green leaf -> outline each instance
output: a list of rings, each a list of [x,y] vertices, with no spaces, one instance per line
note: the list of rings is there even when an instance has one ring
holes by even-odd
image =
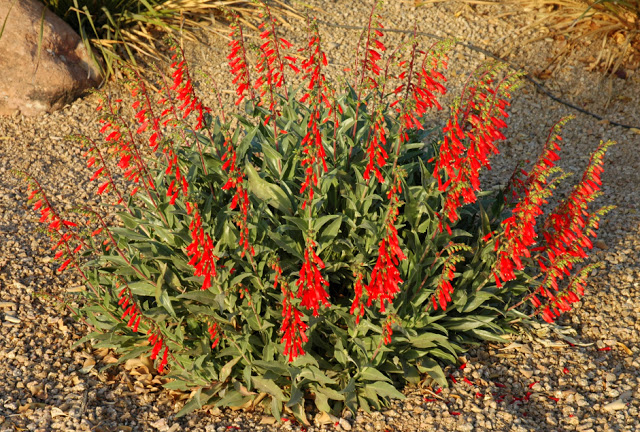
[[[176,415],[176,418],[179,418],[194,411],[194,410],[202,408],[202,407],[212,396],[202,395],[202,388],[198,388],[195,395],[190,399]]]
[[[278,401],[281,403],[284,401],[284,395],[282,391],[274,381],[269,379],[253,376],[252,380],[255,386],[259,391],[267,393],[274,397]]]
[[[328,397],[329,399],[342,401],[345,399],[344,394],[341,393],[333,389],[328,387],[323,387],[318,386],[314,387],[317,392],[318,393],[315,394],[320,393]]]
[[[248,178],[248,185],[249,191],[262,201],[281,211],[289,214],[293,214],[293,210],[291,202],[284,191],[278,186],[268,182],[262,178],[251,163],[247,163],[245,168]]]
[[[342,224],[342,217],[338,216],[326,229],[325,228],[322,232],[319,239],[319,243],[322,245],[331,241],[335,238],[339,231]]]
[[[159,304],[175,319],[177,319],[177,316],[172,304],[171,299],[168,294],[166,290],[163,290],[160,296],[159,300]]]
[[[156,295],[156,286],[146,281],[136,281],[138,282],[129,283],[128,285],[134,295],[140,296],[144,296],[155,297]]]
[[[242,359],[242,358],[243,357],[239,356],[234,358],[225,364],[220,371],[218,380],[222,382],[226,381],[226,380],[230,375],[234,366],[238,363],[238,361]]]
[[[468,298],[467,304],[462,308],[461,313],[467,313],[471,312],[476,309],[486,301],[490,299],[497,299],[497,296],[491,293],[484,291],[476,291],[472,296]]]
[[[335,380],[332,379],[326,376],[318,367],[314,366],[309,366],[300,373],[300,377],[309,379],[314,382],[322,384],[336,384]]]
[[[177,298],[182,299],[188,299],[196,301],[203,304],[213,306],[218,304],[217,295],[212,292],[213,291],[207,290],[199,290],[195,291],[189,291],[179,295]]]
[[[304,258],[300,250],[295,247],[299,244],[290,238],[286,238],[280,234],[272,231],[268,231],[267,234],[276,244],[287,252],[291,254],[301,260],[305,259]]]
[[[320,392],[316,392],[315,394],[315,398],[314,402],[316,406],[316,407],[320,412],[324,412],[328,413],[331,411],[331,407],[328,403],[328,397],[324,394]]]
[[[478,339],[506,344],[510,342],[499,335],[482,329],[473,329],[468,332]]]
[[[489,316],[482,316],[476,315],[474,316],[468,316],[451,318],[447,318],[441,321],[442,325],[449,330],[465,331],[473,329],[484,326],[491,321],[495,319],[495,317]]]
[[[366,384],[364,389],[369,389],[374,390],[376,394],[380,396],[399,399],[403,401],[406,397],[401,393],[392,385],[386,382],[379,381],[374,383]]]
[[[445,375],[442,369],[438,363],[434,360],[428,357],[423,357],[420,362],[419,367],[420,372],[424,373],[425,372],[438,383],[441,387],[447,387],[447,383]]]
[[[220,400],[216,402],[215,406],[220,407],[220,406],[225,407],[239,407],[245,404],[248,400],[252,399],[250,397],[244,396],[239,392],[235,390],[231,389],[227,389],[225,396],[220,399]]]
[[[289,376],[289,370],[284,363],[275,361],[269,361],[255,360],[251,362],[255,366],[271,371],[280,376]]]
[[[376,369],[372,367],[366,367],[362,369],[359,375],[359,379],[366,381],[383,381],[391,383],[391,379],[386,376]]]

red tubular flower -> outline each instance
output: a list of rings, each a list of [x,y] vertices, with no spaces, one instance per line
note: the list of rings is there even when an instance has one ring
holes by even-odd
[[[401,144],[407,141],[409,137],[406,131],[413,128],[424,129],[419,119],[431,108],[443,109],[437,99],[436,93],[443,95],[447,92],[442,82],[446,81],[445,77],[437,70],[441,68],[446,68],[447,62],[446,52],[448,44],[438,45],[424,55],[421,65],[417,63],[416,58],[418,54],[417,44],[413,42],[410,61],[402,61],[401,66],[407,66],[407,70],[401,73],[397,78],[407,80],[393,91],[399,98],[390,104],[397,111],[401,127],[398,134],[399,138],[396,153],[399,154]]]
[[[363,273],[357,272],[353,274],[356,279],[354,287],[355,296],[350,309],[350,314],[353,315],[355,314],[356,310],[358,310],[356,317],[356,323],[357,325],[364,314],[364,303],[362,299],[364,286],[362,282],[363,278]]]
[[[396,295],[400,290],[399,286],[403,281],[400,276],[398,268],[401,261],[407,258],[399,246],[399,242],[397,236],[397,230],[394,225],[398,215],[400,203],[398,194],[402,192],[401,183],[403,174],[397,168],[394,177],[394,184],[387,194],[389,201],[389,208],[384,223],[386,234],[381,240],[379,244],[378,257],[372,272],[370,281],[366,288],[368,297],[367,302],[369,308],[374,301],[380,300],[380,312],[385,312],[385,301],[392,302]]]
[[[182,113],[182,118],[188,117],[190,113],[195,111],[198,115],[196,124],[194,129],[199,130],[203,128],[204,122],[204,112],[208,113],[212,110],[204,105],[195,94],[186,64],[186,60],[183,58],[179,61],[175,61],[171,67],[175,69],[172,75],[173,79],[173,85],[169,88],[177,92],[177,100],[182,103],[178,108]],[[175,53],[172,59],[176,59]]]
[[[168,348],[166,345],[165,347],[162,359],[158,367],[158,372],[161,373],[164,371],[164,367],[165,367],[167,363],[168,352]]]
[[[217,323],[211,323],[208,328],[208,332],[210,336],[210,339],[212,342],[211,348],[214,349],[218,344],[220,339],[219,332],[219,327]]]
[[[370,180],[370,172],[372,171],[379,182],[384,184],[384,179],[379,169],[385,166],[388,158],[388,154],[384,147],[387,143],[386,138],[386,132],[384,128],[384,117],[381,111],[378,111],[376,119],[373,126],[373,133],[366,152],[370,158],[363,175],[364,180]]]
[[[438,181],[439,190],[446,193],[444,208],[444,213],[452,223],[459,219],[457,210],[461,205],[476,202],[476,192],[480,190],[479,178],[480,170],[485,167],[490,168],[488,155],[498,153],[496,142],[505,138],[501,130],[507,126],[503,119],[509,117],[504,108],[509,105],[507,98],[516,81],[517,74],[509,75],[496,83],[495,76],[498,71],[494,68],[484,72],[473,86],[468,86],[464,91],[460,101],[454,106],[451,118],[443,130],[444,137],[434,169],[434,175]]]
[[[374,24],[379,28],[384,28],[381,21],[381,17],[379,13],[380,3],[376,2],[372,7],[369,18],[364,49],[364,55],[361,61],[357,51],[355,56],[356,62],[354,69],[356,73],[360,70],[360,75],[358,87],[358,99],[360,99],[360,87],[366,81],[371,88],[377,88],[378,82],[375,77],[380,76],[382,70],[378,63],[382,57],[381,53],[387,50],[385,46],[380,39],[384,36],[383,32],[377,29],[371,29]],[[360,47],[360,43],[358,43],[358,51]]]
[[[302,347],[302,343],[306,343],[308,339],[305,333],[308,327],[306,323],[302,321],[303,314],[296,308],[292,305],[293,295],[290,291],[283,288],[283,310],[282,314],[283,318],[282,324],[280,330],[283,334],[281,343],[285,343],[284,354],[290,362],[300,355],[304,355],[305,353]]]
[[[246,53],[242,28],[239,24],[236,16],[233,16],[234,21],[230,27],[232,31],[230,34],[231,40],[228,44],[231,48],[231,52],[227,57],[231,71],[234,76],[232,83],[237,86],[236,91],[238,98],[234,105],[239,105],[246,96],[247,91],[253,101],[254,95],[250,77],[249,69],[246,57]]]
[[[57,260],[64,260],[56,271],[62,272],[71,265],[77,269],[79,268],[75,258],[83,248],[90,248],[85,242],[84,238],[77,234],[73,229],[79,227],[76,223],[63,219],[52,205],[40,184],[34,179],[26,173],[19,173],[29,180],[29,195],[27,199],[30,204],[34,200],[33,209],[40,214],[39,222],[47,225],[47,230],[49,235],[52,239],[57,241],[51,248],[52,251],[57,251],[53,257]]]
[[[305,173],[305,180],[301,186],[300,194],[306,193],[307,197],[301,208],[305,209],[312,201],[314,196],[314,189],[318,184],[318,179],[322,172],[327,172],[326,157],[320,126],[321,110],[323,104],[331,111],[333,108],[328,98],[329,91],[324,74],[321,67],[327,65],[326,57],[320,46],[320,38],[316,24],[311,25],[312,34],[310,35],[307,49],[308,57],[301,63],[304,73],[303,79],[308,80],[307,93],[302,97],[301,102],[311,99],[311,113],[308,121],[306,134],[303,138],[301,144],[304,156],[301,163]],[[304,47],[300,51],[305,51]]]
[[[231,211],[238,207],[240,214],[236,219],[236,225],[240,232],[239,246],[242,246],[241,258],[248,252],[253,256],[255,251],[249,240],[249,233],[248,222],[250,202],[247,190],[244,184],[245,173],[236,166],[236,151],[231,135],[225,138],[226,151],[222,158],[224,162],[223,167],[229,174],[227,182],[223,185],[222,190],[229,190],[234,189],[235,193],[230,204]]]
[[[304,315],[293,305],[293,301],[294,297],[286,282],[281,279],[282,270],[278,262],[276,261],[271,264],[271,268],[275,271],[274,286],[275,290],[279,285],[283,294],[282,313],[283,321],[280,330],[283,334],[281,342],[285,344],[284,350],[284,354],[291,363],[297,356],[306,354],[301,345],[309,340],[305,333],[309,326],[302,320]]]
[[[525,266],[521,259],[531,257],[530,247],[535,244],[538,236],[535,230],[537,217],[543,213],[542,206],[547,203],[547,198],[552,195],[552,191],[546,182],[556,162],[559,158],[557,151],[559,151],[560,129],[570,118],[565,118],[558,122],[551,130],[542,152],[531,172],[523,182],[523,188],[522,195],[512,211],[512,215],[503,221],[504,236],[500,244],[496,269],[502,281],[507,281],[515,278],[514,269],[523,270]]]
[[[321,305],[326,307],[330,306],[328,294],[323,286],[329,286],[329,282],[325,280],[320,272],[325,266],[323,261],[319,258],[314,249],[316,245],[313,240],[308,239],[304,255],[305,262],[299,272],[299,279],[295,282],[298,288],[297,293],[297,297],[302,299],[301,305],[312,311],[314,316],[318,316],[318,310]]]
[[[464,260],[463,256],[456,253],[463,251],[469,252],[472,250],[469,246],[462,244],[450,242],[442,251],[442,253],[446,252],[448,255],[444,262],[441,274],[438,278],[437,288],[432,299],[434,310],[438,310],[438,303],[443,311],[445,311],[447,306],[452,300],[451,294],[453,294],[454,289],[451,283],[455,276],[455,268],[458,263]]]
[[[141,155],[137,145],[135,136],[119,115],[119,104],[123,101],[106,98],[109,113],[98,121],[103,124],[100,132],[106,135],[105,140],[107,143],[109,153],[118,159],[118,165],[124,172],[125,179],[142,186],[146,189],[155,190],[154,180],[149,175],[146,162]],[[104,160],[102,160],[103,167],[97,170],[91,179],[97,178],[102,175],[102,168],[105,168]],[[114,183],[109,173],[110,186],[115,187]],[[123,200],[120,195],[120,202]]]
[[[272,17],[270,9],[266,4],[262,3],[263,11],[259,16],[266,19],[259,24],[260,36],[263,42],[260,46],[260,55],[257,66],[258,77],[254,85],[255,89],[260,91],[260,97],[263,98],[259,105],[265,105],[264,95],[269,92],[269,109],[272,113],[271,118],[278,114],[275,109],[275,89],[284,87],[285,98],[288,98],[284,74],[285,66],[291,67],[294,72],[299,73],[300,71],[295,65],[297,59],[290,56],[283,56],[280,51],[293,45],[283,38],[279,38],[277,32],[276,20]]]
[[[575,264],[587,258],[586,249],[591,249],[593,245],[590,237],[595,237],[601,216],[608,212],[613,207],[604,207],[597,211],[592,213],[588,211],[588,206],[597,196],[601,183],[600,177],[603,170],[604,156],[608,148],[613,142],[609,141],[601,144],[592,154],[588,165],[584,172],[580,183],[575,186],[571,194],[553,210],[545,222],[543,236],[545,242],[541,248],[543,255],[541,268],[544,278],[539,289],[539,294],[553,304],[556,315],[567,308],[567,302],[553,296],[548,288],[560,291],[558,282],[571,272]],[[574,303],[574,296],[582,295],[587,275],[580,272],[573,278],[578,282],[569,284],[572,295],[566,293],[566,299],[571,300],[568,304]],[[551,317],[548,312],[545,317]]]
[[[201,289],[206,290],[212,285],[212,278],[217,277],[216,261],[220,258],[214,254],[214,248],[213,241],[209,235],[205,233],[202,227],[202,220],[196,203],[189,204],[193,218],[189,228],[192,241],[187,247],[186,252],[191,258],[188,264],[194,267],[194,276],[203,276],[204,280]]]

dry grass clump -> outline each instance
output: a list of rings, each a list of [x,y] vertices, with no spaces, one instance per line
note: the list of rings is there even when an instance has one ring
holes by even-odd
[[[568,42],[565,49],[560,55],[566,54],[571,47],[586,40],[595,41],[601,45],[599,56],[590,63],[590,68],[617,75],[622,78],[626,76],[625,67],[636,69],[640,61],[640,0],[510,0],[508,1],[529,10],[536,11],[536,23],[547,27],[556,37],[565,38]]]
[[[103,75],[109,78],[114,72],[116,63],[123,61],[136,68],[140,58],[159,60],[162,56],[161,42],[164,33],[180,32],[185,39],[196,40],[196,29],[204,29],[226,36],[227,30],[215,24],[230,14],[235,14],[244,25],[253,27],[260,12],[260,5],[256,1],[238,0],[42,0],[47,7],[67,22],[80,34],[86,45],[101,57]],[[285,17],[298,16],[293,8],[287,5],[281,0],[267,0],[273,16],[283,22]]]
[[[494,4],[509,5],[534,15],[534,21],[527,28],[546,28],[550,32],[543,37],[553,36],[556,40],[567,42],[543,71],[545,75],[550,74],[561,61],[562,57],[570,53],[573,48],[587,41],[601,45],[598,57],[589,59],[589,69],[616,75],[621,78],[626,78],[625,69],[637,69],[640,65],[640,0],[460,0],[468,5],[489,5]],[[448,2],[452,0],[413,0],[415,6]],[[529,43],[539,38],[522,42],[522,45]]]

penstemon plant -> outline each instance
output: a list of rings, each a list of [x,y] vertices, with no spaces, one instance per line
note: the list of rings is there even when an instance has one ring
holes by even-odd
[[[320,412],[380,408],[392,398],[404,397],[397,389],[428,374],[438,385],[447,385],[441,363],[455,363],[467,345],[484,340],[499,341],[519,323],[539,316],[550,323],[583,297],[587,277],[597,264],[582,265],[601,216],[611,208],[588,210],[599,190],[604,155],[611,142],[599,144],[574,190],[554,208],[544,209],[554,190],[567,176],[556,166],[564,118],[552,128],[538,161],[527,172],[519,166],[504,189],[482,192],[478,178],[504,138],[509,100],[521,77],[496,62],[472,72],[443,129],[425,129],[427,111],[442,109],[437,97],[445,94],[448,41],[422,51],[416,37],[409,37],[393,50],[386,49],[377,3],[361,37],[351,85],[338,86],[326,77],[327,60],[316,24],[309,19],[306,43],[294,54],[264,5],[259,46],[249,46],[237,19],[231,26],[229,63],[236,91],[236,105],[243,104],[246,115],[216,113],[196,94],[188,64],[176,43],[170,77],[160,77],[161,96],[157,99],[140,79],[131,78],[132,106],[105,95],[101,105],[101,140],[80,136],[103,206],[79,208],[74,222],[56,208],[36,179],[23,172],[30,189],[29,199],[53,239],[60,272],[72,266],[87,283],[77,315],[92,328],[84,340],[120,352],[119,363],[142,355],[150,357],[168,381],[164,387],[192,392],[180,415],[207,404],[236,407],[265,406],[279,419],[283,410],[306,423],[305,400],[312,399]]]

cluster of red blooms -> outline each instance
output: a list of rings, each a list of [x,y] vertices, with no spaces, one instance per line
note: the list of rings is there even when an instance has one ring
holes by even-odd
[[[230,206],[231,211],[239,206],[240,215],[236,223],[240,232],[239,244],[242,248],[241,257],[248,253],[255,255],[254,247],[249,244],[248,213],[250,203],[244,181],[245,173],[236,166],[236,150],[231,137],[227,134],[225,140],[226,152],[222,157],[223,169],[229,173],[229,177],[222,189],[227,190],[235,189],[235,193]],[[246,57],[246,53],[242,28],[237,23],[231,25],[232,31],[230,35],[232,39],[229,45],[233,48],[228,56],[230,69],[235,78],[233,82],[237,87],[236,92],[239,97],[235,105],[240,104],[248,91],[252,100],[254,97]]]
[[[316,243],[311,239],[307,239],[307,244],[304,255],[304,262],[299,272],[299,279],[295,282],[298,288],[297,297],[302,299],[300,304],[313,312],[313,316],[318,316],[318,310],[321,304],[326,307],[330,306],[328,299],[329,296],[324,287],[329,285],[320,272],[320,269],[324,269],[325,265],[324,263],[315,252]]]
[[[354,276],[356,279],[354,286],[354,290],[355,294],[350,310],[350,314],[353,315],[357,308],[358,312],[356,315],[356,323],[357,325],[364,314],[364,303],[362,299],[364,286],[363,283],[363,274],[360,272],[354,272]]]
[[[225,144],[227,149],[222,158],[224,162],[223,167],[229,174],[229,178],[222,188],[224,190],[229,190],[234,189],[235,193],[230,204],[230,209],[233,210],[238,207],[241,213],[235,222],[240,232],[239,245],[243,248],[240,256],[244,257],[246,252],[255,255],[254,247],[249,242],[248,214],[250,202],[244,182],[245,172],[236,166],[236,150],[231,138],[229,135],[225,140]]]
[[[403,128],[399,133],[400,142],[408,142],[408,137],[406,130],[413,128],[424,129],[419,120],[430,108],[442,109],[435,93],[446,94],[446,89],[442,83],[447,80],[437,69],[447,67],[447,59],[443,49],[428,53],[424,53],[423,61],[419,67],[414,64],[417,53],[416,44],[414,43],[410,62],[404,61],[399,63],[399,67],[408,66],[408,70],[403,71],[397,78],[401,80],[407,79],[406,84],[401,84],[392,92],[397,95],[403,92],[406,94],[393,102],[389,106],[394,107],[403,101],[402,105],[395,108],[399,115]]]
[[[373,171],[375,176],[380,183],[384,183],[384,179],[379,169],[385,166],[388,158],[388,154],[384,147],[387,143],[386,138],[386,132],[384,126],[384,122],[385,120],[383,114],[379,111],[373,125],[373,131],[367,150],[366,150],[369,157],[369,161],[363,174],[363,178],[368,181],[371,177],[369,172]]]
[[[588,276],[595,268],[600,266],[597,264],[592,264],[584,267],[574,276],[566,289],[561,293],[555,296],[541,288],[540,293],[544,292],[549,301],[542,310],[542,316],[545,321],[552,323],[563,312],[571,311],[571,304],[577,303],[584,294],[584,290]],[[534,294],[530,300],[535,307],[540,309],[542,305],[540,301]]]
[[[304,74],[304,79],[308,81],[307,91],[299,101],[304,102],[311,98],[311,114],[307,126],[307,132],[301,141],[304,157],[301,164],[305,171],[305,179],[300,190],[300,194],[307,192],[307,197],[301,208],[305,209],[312,201],[314,196],[314,189],[317,185],[320,173],[328,171],[325,158],[326,154],[322,140],[322,134],[319,129],[319,123],[321,115],[322,103],[329,109],[331,115],[332,105],[327,97],[329,93],[322,67],[327,65],[327,60],[325,54],[320,47],[320,38],[317,27],[314,25],[306,50],[309,56],[301,64]],[[299,51],[305,51],[302,47]]]
[[[124,321],[128,318],[127,325],[133,332],[137,332],[141,321],[143,317],[142,313],[136,303],[129,287],[125,285],[119,293],[119,300],[118,304],[124,312],[120,318]],[[148,340],[153,347],[150,359],[154,361],[164,346],[164,352],[157,369],[159,373],[163,372],[166,365],[169,352],[168,348],[162,338],[160,331],[152,332],[153,323],[148,322],[150,325],[147,334],[151,334]]]
[[[146,334],[150,335],[148,339],[149,343],[153,346],[152,352],[150,356],[151,360],[155,360],[164,345],[164,350],[163,355],[157,370],[160,373],[162,373],[167,363],[169,351],[168,348],[164,342],[161,332],[159,330],[153,331],[153,327],[150,327]]]
[[[194,267],[194,276],[203,276],[204,280],[201,289],[206,291],[211,285],[211,280],[217,276],[216,265],[218,258],[214,253],[214,246],[213,241],[207,232],[206,234],[202,227],[202,220],[196,204],[187,203],[186,204],[188,214],[192,214],[193,218],[189,226],[192,242],[186,247],[187,255],[191,257],[188,264]]]
[[[172,58],[173,62],[171,66],[174,71],[172,75],[173,81],[173,85],[169,88],[177,93],[176,99],[182,104],[176,108],[181,112],[184,119],[192,112],[198,113],[196,127],[193,129],[198,130],[202,129],[204,122],[204,113],[210,113],[211,109],[203,105],[202,101],[195,95],[192,83],[183,53],[181,52],[178,60],[178,53],[173,53]],[[174,44],[170,49],[175,51],[179,48]]]
[[[227,57],[231,71],[234,76],[232,83],[237,86],[236,91],[238,98],[234,105],[239,105],[246,96],[248,90],[251,99],[254,99],[253,89],[252,89],[250,76],[242,28],[237,22],[237,16],[235,21],[230,27],[232,31],[230,34],[231,40],[228,44],[231,48],[231,51]]]
[[[495,249],[498,255],[494,276],[497,286],[501,288],[501,281],[505,282],[515,279],[514,269],[523,270],[525,265],[521,262],[523,257],[531,258],[530,247],[536,243],[537,235],[535,231],[536,218],[543,213],[542,206],[547,203],[547,199],[552,193],[547,184],[547,179],[551,173],[555,163],[559,158],[557,153],[561,139],[559,135],[560,129],[569,119],[560,120],[552,129],[542,152],[536,163],[521,185],[522,195],[512,211],[511,216],[502,222],[504,237],[495,241]]]
[[[150,125],[152,131],[148,141],[153,152],[157,151],[159,144],[159,140],[162,134],[160,128],[160,118],[154,114],[144,80],[138,79],[135,86],[131,90],[132,97],[136,98],[132,105],[132,109],[136,111],[135,118],[139,125],[138,129],[136,131],[137,134],[141,134],[147,131]],[[145,98],[142,101],[139,97]]]
[[[399,195],[403,191],[401,186],[403,175],[399,169],[396,169],[394,173],[394,183],[387,195],[389,202],[388,212],[384,222],[386,234],[381,240],[379,244],[379,254],[375,265],[372,271],[370,283],[366,287],[368,297],[367,302],[368,308],[376,300],[380,300],[380,311],[385,312],[385,301],[392,302],[396,294],[400,292],[399,286],[403,281],[400,276],[398,268],[400,261],[407,258],[400,247],[397,235],[397,231],[395,224],[399,211],[400,204]]]
[[[451,294],[453,294],[454,290],[451,282],[455,276],[455,267],[459,262],[464,261],[464,257],[455,253],[462,250],[467,251],[472,250],[469,246],[462,244],[450,242],[443,250],[442,252],[447,252],[448,255],[443,264],[442,272],[438,279],[437,292],[432,298],[433,308],[437,311],[439,303],[442,310],[446,311],[447,306],[452,300]]]
[[[479,177],[481,168],[486,167],[490,168],[488,157],[491,153],[498,153],[496,142],[505,138],[501,130],[507,127],[503,119],[509,117],[504,108],[510,104],[505,99],[512,84],[511,75],[494,84],[494,73],[488,72],[478,80],[477,85],[466,87],[460,101],[454,108],[452,115],[443,130],[444,137],[434,169],[434,176],[438,179],[439,190],[447,193],[444,208],[444,214],[452,223],[459,219],[457,210],[461,205],[476,202],[476,192],[480,190]],[[444,174],[448,177],[448,181],[443,181]]]
[[[220,339],[220,334],[219,327],[217,323],[211,323],[208,327],[208,332],[210,336],[210,338],[212,342],[211,349],[215,348],[218,344]]]
[[[372,29],[372,25],[374,21],[378,28],[384,28],[379,13],[378,15],[379,4],[373,4],[369,19],[367,33],[367,38],[364,50],[364,56],[361,62],[361,72],[360,83],[363,83],[365,77],[369,82],[370,88],[378,88],[378,83],[374,77],[366,74],[369,72],[376,76],[380,76],[382,70],[378,63],[382,57],[381,52],[387,51],[385,46],[380,39],[384,36],[383,32],[378,29]],[[354,69],[357,74],[358,68],[359,56],[356,52],[356,66]]]
[[[392,340],[393,329],[392,328],[392,324],[396,322],[394,314],[387,317],[387,318],[383,324],[382,328],[383,330],[382,337],[382,341],[384,345],[388,345]]]
[[[282,269],[276,260],[270,267],[275,271],[274,289],[277,289],[279,284],[283,295],[283,307],[282,314],[283,320],[280,330],[283,334],[281,341],[285,345],[284,350],[284,355],[287,356],[289,361],[293,361],[297,356],[305,354],[301,344],[309,341],[305,333],[309,326],[302,320],[304,314],[292,304],[294,296],[287,283],[281,280]]]
[[[379,4],[373,4],[368,23],[367,38],[364,51],[364,57],[361,61],[361,70],[360,83],[362,84],[366,78],[368,82],[368,87],[374,89],[379,87],[379,82],[382,70],[378,63],[382,58],[382,52],[386,51],[386,46],[379,40],[385,35],[378,29],[371,29],[374,19],[378,28],[384,28],[378,13]],[[384,179],[379,169],[385,166],[388,158],[388,152],[383,148],[387,145],[386,136],[386,132],[384,127],[385,119],[382,110],[382,106],[374,113],[373,127],[366,151],[369,157],[369,161],[362,177],[369,182],[371,170],[379,182],[383,183]],[[356,53],[356,63],[355,72],[358,73],[358,67],[359,57]],[[358,99],[360,96],[361,89],[358,85]],[[354,134],[356,125],[354,123]],[[385,93],[383,88],[381,93]]]
[[[128,286],[125,286],[120,292],[118,296],[120,300],[119,299],[118,305],[122,308],[124,312],[121,317],[121,320],[125,320],[128,316],[129,318],[127,326],[135,332],[137,332],[142,317],[142,313],[138,307]]]
[[[35,200],[33,207],[34,211],[38,211],[40,215],[39,223],[47,223],[47,228],[50,234],[58,237],[58,241],[52,248],[53,251],[58,250],[53,258],[60,259],[66,258],[57,271],[62,272],[71,264],[75,255],[80,252],[85,245],[84,241],[71,231],[67,229],[77,227],[76,223],[62,219],[56,211],[52,207],[48,199],[37,181],[30,179],[32,183],[29,185],[30,191],[28,201]],[[73,239],[78,243],[75,247],[70,244]],[[63,233],[63,228],[68,230]]]
[[[107,102],[110,114],[106,117],[98,120],[103,125],[99,132],[105,135],[105,140],[109,146],[108,152],[119,159],[117,166],[124,170],[124,178],[136,184],[140,184],[141,177],[143,179],[142,186],[146,189],[156,190],[155,184],[146,172],[146,167],[142,157],[137,147],[131,131],[118,122],[118,107],[114,105],[122,102],[121,98],[113,101],[107,97]],[[92,181],[106,174],[104,165],[93,174],[90,180]],[[109,178],[98,189],[98,193],[104,192],[112,182]],[[137,186],[132,193],[132,195],[138,190]],[[99,105],[98,110],[103,108]],[[123,137],[124,133],[128,137]]]
[[[259,91],[261,100],[257,105],[262,107],[265,103],[265,94],[269,93],[268,108],[272,114],[266,117],[264,124],[267,125],[272,118],[274,119],[274,132],[277,136],[275,117],[276,98],[275,91],[278,88],[284,87],[286,97],[287,91],[285,86],[284,75],[285,65],[290,68],[296,73],[301,72],[295,64],[297,59],[290,56],[282,55],[281,50],[291,48],[292,44],[283,38],[279,38],[276,31],[276,20],[272,17],[269,7],[264,5],[265,12],[260,14],[261,19],[266,12],[267,22],[261,22],[258,27],[261,30],[260,37],[264,42],[259,46],[260,54],[256,69],[258,76],[254,85],[254,88]]]
[[[601,215],[609,211],[612,207],[605,207],[594,213],[588,212],[588,206],[596,197],[601,185],[601,175],[603,171],[604,156],[608,148],[613,142],[609,141],[601,144],[592,154],[588,165],[584,172],[580,183],[575,186],[571,194],[551,213],[544,226],[543,236],[545,241],[544,252],[547,258],[539,261],[544,278],[539,289],[540,296],[548,298],[549,303],[544,307],[543,318],[548,321],[552,320],[562,312],[570,309],[570,304],[577,302],[583,293],[585,275],[583,271],[577,274],[562,295],[555,297],[549,288],[559,291],[558,281],[569,275],[575,263],[581,261],[587,257],[586,250],[593,247],[590,237],[595,237]],[[530,300],[537,307],[541,307],[541,303],[534,293]]]

